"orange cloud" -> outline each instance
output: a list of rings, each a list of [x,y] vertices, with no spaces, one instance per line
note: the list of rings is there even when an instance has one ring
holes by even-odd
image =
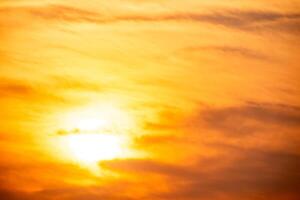
[[[293,0],[282,1],[278,0],[214,1],[205,0],[169,1],[123,1],[115,0],[94,2],[61,0],[51,1],[23,0],[19,1],[0,1],[0,36],[2,40],[0,50],[0,199],[39,200],[92,200],[96,199],[121,200],[196,200],[200,199],[223,200],[296,200],[299,195],[300,141],[299,67],[298,60],[300,50],[298,38],[300,17],[299,3]],[[103,139],[78,159],[73,158],[67,143],[61,140],[77,133],[110,134],[120,138],[120,156],[104,160],[99,149],[109,153],[109,148]],[[72,145],[73,150],[85,150],[95,137],[91,137],[82,144],[80,138]],[[84,162],[85,157],[95,153],[95,160],[92,164]]]

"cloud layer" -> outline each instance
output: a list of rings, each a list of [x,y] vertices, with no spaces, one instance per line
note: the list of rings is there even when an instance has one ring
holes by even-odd
[[[0,198],[6,200],[97,200],[102,199],[115,200],[196,200],[200,199],[223,200],[295,200],[299,198],[300,181],[300,136],[300,100],[299,58],[300,4],[295,0],[279,1],[256,0],[236,1],[154,1],[75,1],[63,0],[49,1],[23,0],[0,2],[0,121]],[[111,134],[124,140],[123,155],[110,160],[100,160],[89,165],[75,157],[65,142],[74,134]],[[109,120],[107,127],[98,127],[94,130],[79,130],[81,120],[88,123],[94,119]]]

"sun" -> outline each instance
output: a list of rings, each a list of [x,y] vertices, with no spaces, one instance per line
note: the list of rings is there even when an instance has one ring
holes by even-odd
[[[81,162],[86,163],[93,163],[97,162],[101,160],[108,160],[116,158],[122,155],[122,141],[120,136],[108,134],[103,134],[95,133],[93,134],[75,134],[67,136],[67,146],[74,158]]]
[[[94,106],[81,109],[73,110],[70,112],[65,114],[61,121],[62,132],[61,136],[63,149],[67,153],[67,157],[81,164],[94,165],[103,160],[109,160],[123,157],[128,152],[127,147],[128,137],[126,137],[129,129],[133,125],[131,118],[127,112],[115,106],[107,106]]]
[[[125,106],[114,105],[109,103],[110,104],[91,104],[76,108],[72,108],[62,111],[57,114],[55,122],[55,133],[49,142],[49,150],[56,160],[57,159],[63,162],[75,164],[81,168],[89,170],[94,176],[101,176],[112,175],[110,170],[101,167],[101,163],[110,160],[118,159],[139,158],[146,156],[143,152],[134,148],[135,135],[134,133],[138,132],[138,120],[134,113],[130,109]]]

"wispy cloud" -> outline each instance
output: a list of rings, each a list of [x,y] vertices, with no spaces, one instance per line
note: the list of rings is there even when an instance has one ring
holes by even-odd
[[[49,92],[42,89],[38,86],[34,84],[29,82],[11,79],[5,79],[7,80],[2,80],[0,84],[0,93],[2,98],[12,98],[25,100],[34,101],[34,100],[39,101],[54,101],[58,103],[59,102],[64,102],[64,99],[58,95]]]
[[[244,105],[231,107],[219,108],[212,108],[204,110],[198,114],[200,115],[189,122],[189,126],[197,126],[199,123],[203,125],[203,123],[207,126],[212,129],[218,130],[220,133],[224,133],[235,136],[240,135],[240,136],[251,133],[264,130],[269,127],[288,127],[299,128],[300,120],[300,108],[295,106],[278,104],[271,104],[263,103],[249,102]]]
[[[49,82],[42,82],[24,81],[16,79],[10,79],[2,80],[0,84],[0,93],[3,98],[21,98],[24,100],[49,101],[61,102],[62,103],[66,101],[66,100],[70,100],[67,96],[63,95],[62,91],[66,92],[67,91],[93,92],[102,92],[104,88],[100,84],[87,81],[83,81],[79,79],[73,78],[66,76],[65,77],[59,76],[50,76],[46,78],[48,78]],[[43,87],[48,87],[48,90],[44,90]]]
[[[300,184],[299,170],[300,166],[299,142],[300,122],[299,92],[296,87],[299,82],[297,57],[299,49],[297,45],[300,28],[300,12],[295,8],[292,0],[287,3],[263,1],[244,2],[236,1],[230,3],[214,1],[149,1],[145,2],[129,1],[96,2],[77,1],[73,3],[63,0],[51,1],[25,0],[0,2],[0,35],[3,40],[0,50],[0,105],[0,199],[17,200],[97,200],[101,199],[116,200],[196,200],[201,199],[232,200],[298,200]],[[73,134],[95,133],[121,135],[124,157],[113,160],[103,160],[92,164],[92,173],[89,165],[75,157],[64,141]],[[92,131],[82,130],[68,119],[88,121],[90,115],[109,121],[107,127]],[[101,176],[94,175],[96,170]]]
[[[184,51],[191,52],[202,52],[211,51],[220,52],[230,56],[230,55],[243,57],[249,59],[253,59],[265,61],[271,61],[272,59],[268,56],[258,51],[250,49],[245,47],[231,46],[218,46],[213,45],[209,46],[195,46],[184,49]]]
[[[212,10],[206,13],[200,12],[192,12],[188,11],[184,12],[173,12],[153,14],[137,13],[129,13],[121,15],[115,14],[109,15],[102,13],[94,12],[74,7],[59,5],[46,5],[48,6],[36,7],[25,6],[21,7],[5,7],[0,9],[2,13],[10,14],[13,13],[25,14],[45,20],[69,22],[72,23],[79,23],[83,22],[88,23],[95,23],[99,24],[122,22],[161,22],[166,21],[189,22],[197,22],[223,26],[229,28],[252,31],[259,30],[267,30],[269,29],[290,32],[298,31],[297,24],[299,24],[300,17],[300,13],[286,13],[264,10],[230,10],[226,9],[222,10]]]
[[[111,170],[128,173],[135,175],[150,174],[154,173],[165,177],[171,191],[166,193],[154,194],[154,196],[166,199],[183,198],[187,199],[212,198],[218,199],[218,194],[225,196],[231,196],[234,194],[240,197],[247,197],[251,193],[255,196],[260,194],[269,195],[275,190],[288,194],[297,195],[297,189],[300,185],[297,169],[300,165],[299,160],[299,155],[279,152],[263,151],[252,149],[242,149],[238,147],[233,147],[228,155],[224,155],[217,159],[207,160],[199,161],[199,163],[192,166],[181,166],[168,164],[155,161],[143,160],[118,160],[101,162],[101,166]],[[214,165],[218,166],[213,170],[206,171]],[[217,160],[219,160],[219,164],[215,165]],[[281,172],[286,169],[286,173]],[[226,161],[231,160],[230,163]]]
[[[67,90],[74,90],[84,92],[101,92],[107,88],[100,82],[101,81],[97,82],[88,80],[81,80],[83,79],[79,77],[61,76],[53,76],[49,78],[51,79],[54,86],[55,87],[58,89]]]
[[[163,199],[172,199],[176,198],[181,199],[195,200],[201,198],[211,198],[219,200],[226,198],[247,199],[262,197],[273,197],[279,199],[283,199],[287,197],[291,199],[296,199],[300,185],[298,169],[300,166],[299,159],[299,155],[274,151],[263,151],[255,149],[245,149],[233,146],[223,150],[228,152],[228,154],[224,154],[213,159],[199,158],[198,162],[192,165],[182,164],[172,164],[156,160],[140,159],[130,159],[103,161],[99,164],[103,168],[115,172],[124,173],[130,176],[139,177],[138,181],[130,182],[126,182],[125,180],[111,181],[111,184],[106,184],[101,187],[94,186],[78,187],[75,186],[43,189],[37,192],[24,193],[2,188],[1,194],[11,200],[20,199],[59,199],[63,200],[70,199],[75,200],[84,198],[94,199],[105,198],[109,199],[132,200],[141,198],[158,200]],[[143,194],[136,194],[131,192],[143,188],[143,185],[151,185],[152,177],[160,176],[160,184],[169,189],[165,190],[158,190],[154,188]],[[147,179],[139,178],[147,176]]]

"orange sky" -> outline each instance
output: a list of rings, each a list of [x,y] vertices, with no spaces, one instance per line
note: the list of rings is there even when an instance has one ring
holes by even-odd
[[[0,173],[0,199],[9,200],[100,200],[197,200],[201,199],[222,200],[296,200],[300,190],[300,77],[299,55],[300,51],[300,2],[296,0],[184,0],[112,0],[108,1],[94,0],[87,1],[55,0],[0,0],[0,7]]]

